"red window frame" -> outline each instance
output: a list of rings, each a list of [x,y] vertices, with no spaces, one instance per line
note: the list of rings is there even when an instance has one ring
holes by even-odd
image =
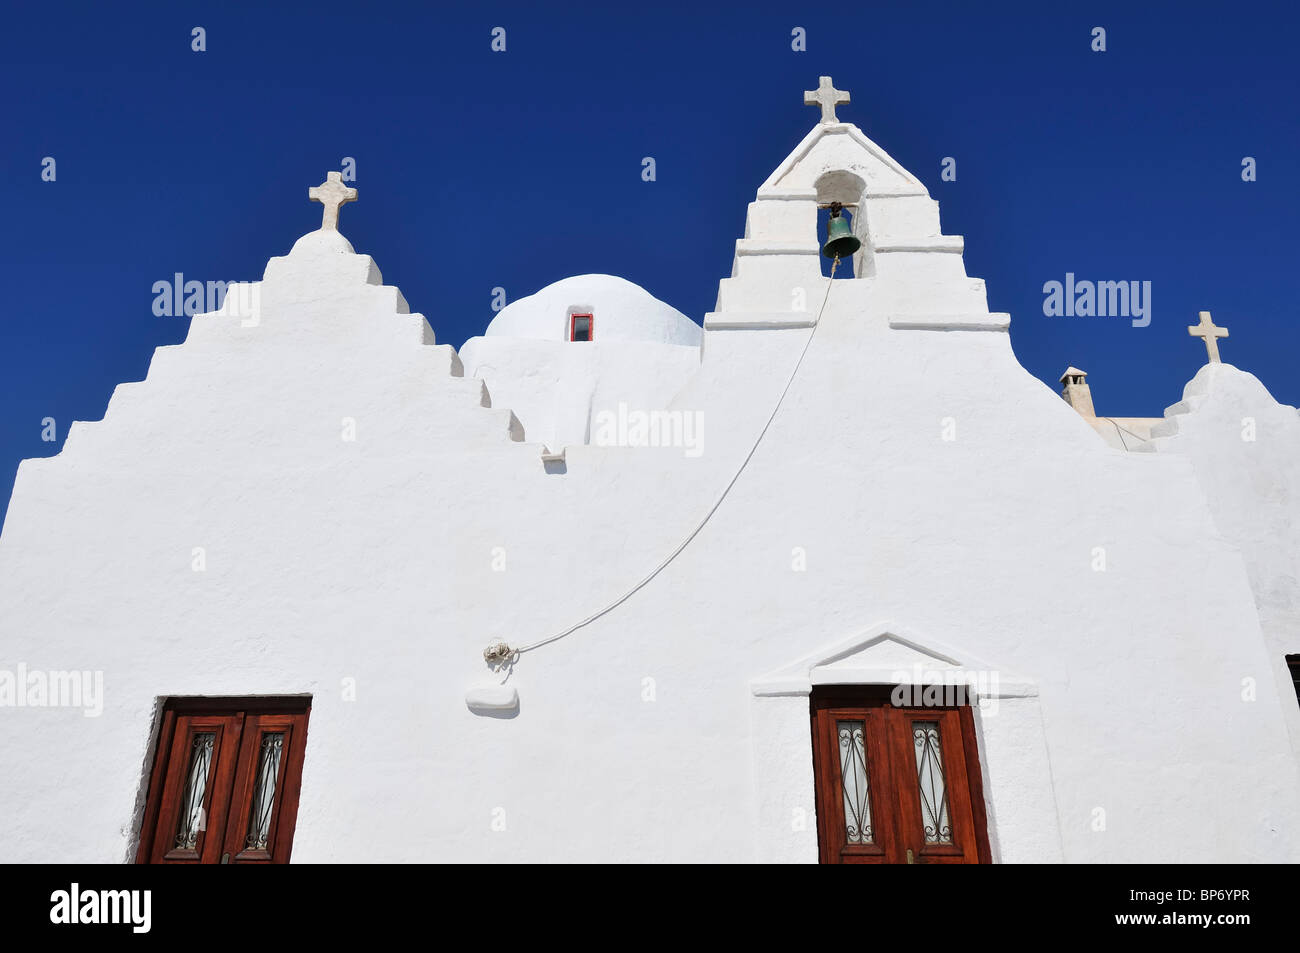
[[[588,336],[584,342],[589,342],[594,341],[594,314],[590,313],[574,313],[570,315],[569,342],[575,342],[576,324],[578,318],[586,318],[588,321]]]
[[[165,702],[147,792],[136,863],[287,863],[290,858],[296,820],[311,703],[309,695],[261,698],[171,698]],[[210,733],[215,736],[203,801],[204,823],[191,850],[174,846],[195,734]],[[249,849],[246,844],[262,739],[265,734],[282,734],[283,746],[271,808],[269,834],[265,849]]]

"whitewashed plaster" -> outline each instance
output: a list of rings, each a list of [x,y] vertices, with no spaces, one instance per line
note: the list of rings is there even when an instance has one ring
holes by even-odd
[[[1286,654],[1300,654],[1300,415],[1294,407],[1279,404],[1256,377],[1229,364],[1214,362],[1205,364],[1184,389],[1183,399],[1165,410],[1165,419],[1151,428],[1156,452],[1187,455],[1204,490],[1219,533],[1241,551],[1253,589],[1268,650],[1269,671],[1284,697],[1292,683],[1285,661]],[[1295,755],[1300,759],[1300,706],[1285,705]],[[1263,673],[1242,672],[1242,678],[1264,679]]]
[[[849,679],[886,678],[872,647],[999,669],[1016,688],[977,721],[994,856],[1005,862],[1300,861],[1300,778],[1287,729],[1297,706],[1277,679],[1260,677],[1254,701],[1242,700],[1242,677],[1274,672],[1295,590],[1278,550],[1296,543],[1293,522],[1264,550],[1264,517],[1243,512],[1290,484],[1296,458],[1284,412],[1218,375],[1177,433],[1187,452],[1124,453],[1108,446],[1060,397],[1016,363],[1004,315],[989,314],[982,282],[964,275],[961,239],[943,235],[926,189],[849,123],[819,124],[760,189],[703,335],[702,358],[668,406],[705,415],[705,452],[571,445],[561,469],[543,463],[540,442],[501,399],[516,368],[476,381],[366,256],[333,231],[312,232],[266,266],[255,312],[196,315],[184,344],[157,349],[146,380],[118,386],[102,421],[75,424],[60,455],[21,463],[0,542],[0,643],[7,664],[104,671],[103,716],[58,709],[0,709],[0,747],[13,769],[0,793],[0,860],[120,861],[132,857],[157,698],[171,695],[313,694],[293,861],[812,861],[817,859],[806,688],[833,673],[845,645]],[[816,259],[816,203],[841,196],[861,203],[862,277],[837,281],[814,327],[827,285]],[[697,537],[644,588],[593,623],[520,657],[499,692],[482,654],[489,642],[524,645],[562,630],[619,598],[697,529],[749,455],[788,382],[790,390],[748,465]],[[1248,450],[1224,427],[1247,405],[1277,433]],[[796,680],[783,694],[755,690],[777,676]]]
[[[555,341],[568,341],[570,314],[595,314],[596,341],[645,342],[698,347],[701,337],[701,328],[688,317],[626,279],[608,275],[591,274],[561,279],[532,294],[509,303],[495,316],[484,333],[485,337],[500,337]]]
[[[467,376],[484,379],[497,405],[510,407],[522,424],[527,439],[541,443],[554,450],[599,439],[602,414],[647,413],[666,409],[677,392],[699,367],[702,329],[687,317],[627,280],[607,275],[587,275],[565,279],[506,306],[491,322],[484,335],[470,338],[459,351]],[[571,314],[593,314],[593,341],[574,342],[567,340]]]

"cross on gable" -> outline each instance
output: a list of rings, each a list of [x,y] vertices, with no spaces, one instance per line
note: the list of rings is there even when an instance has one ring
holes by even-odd
[[[830,76],[820,76],[819,81],[819,87],[815,90],[805,92],[805,105],[821,107],[821,124],[838,123],[835,111],[836,105],[850,103],[850,96],[848,92],[835,89]]]
[[[318,186],[309,188],[309,200],[321,202],[323,207],[321,230],[337,230],[339,208],[344,204],[357,200],[358,190],[343,185],[341,172],[329,171],[325,182]]]
[[[1187,327],[1190,335],[1203,338],[1210,363],[1221,363],[1216,338],[1230,336],[1227,328],[1214,325],[1211,317],[1211,313],[1207,311],[1198,312],[1199,324]]]

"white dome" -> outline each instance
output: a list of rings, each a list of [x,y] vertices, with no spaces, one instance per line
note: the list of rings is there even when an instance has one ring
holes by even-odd
[[[312,255],[334,253],[355,254],[354,248],[348,240],[335,229],[318,229],[305,234],[296,241],[290,252],[290,256]]]
[[[494,319],[485,332],[486,337],[509,337],[542,340],[568,341],[571,314],[593,314],[593,341],[641,341],[698,346],[703,330],[685,315],[651,295],[636,284],[615,276],[592,274],[567,278],[547,286],[536,293],[508,304]]]

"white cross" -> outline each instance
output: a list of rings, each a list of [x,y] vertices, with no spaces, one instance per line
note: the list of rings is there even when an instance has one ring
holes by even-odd
[[[1202,337],[1207,349],[1209,363],[1221,363],[1216,338],[1229,336],[1229,331],[1224,327],[1214,326],[1210,312],[1203,311],[1198,313],[1200,324],[1188,327],[1189,335]]]
[[[818,89],[811,91],[805,91],[805,105],[820,106],[822,115],[820,120],[821,124],[838,123],[834,108],[839,104],[846,104],[850,102],[850,96],[848,92],[838,90],[833,87],[831,77],[827,76],[820,76]]]
[[[318,186],[309,188],[309,200],[321,202],[323,207],[321,230],[337,230],[339,209],[342,205],[357,200],[357,189],[343,186],[341,172],[329,171],[326,182]]]

